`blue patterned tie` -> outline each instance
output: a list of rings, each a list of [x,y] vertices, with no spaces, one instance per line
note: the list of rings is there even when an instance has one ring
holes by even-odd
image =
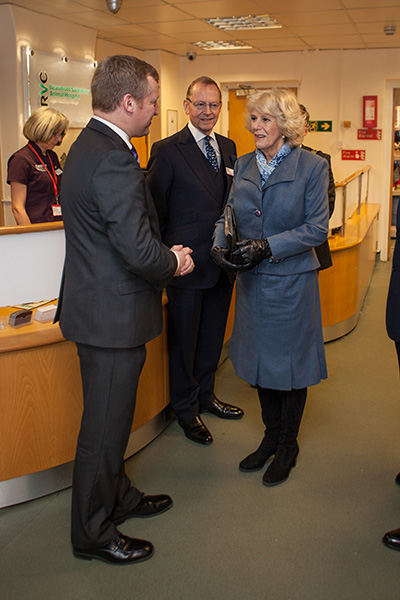
[[[205,144],[207,159],[217,173],[219,169],[218,164],[216,153],[210,142],[211,137],[208,135],[204,137],[205,141]]]
[[[130,151],[135,158],[138,163],[139,165],[140,163],[139,159],[138,154],[134,146],[132,144],[132,146],[130,150]]]

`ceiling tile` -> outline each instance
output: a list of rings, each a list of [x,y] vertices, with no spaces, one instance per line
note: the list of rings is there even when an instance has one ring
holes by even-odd
[[[256,15],[263,14],[264,10],[259,5],[259,4],[250,0],[214,0],[212,1],[184,3],[179,4],[179,8],[194,16],[201,18],[225,17],[234,16],[242,16],[252,14]]]

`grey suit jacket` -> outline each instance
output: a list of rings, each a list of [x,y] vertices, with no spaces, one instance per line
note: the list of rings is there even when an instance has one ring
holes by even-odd
[[[228,202],[235,210],[241,239],[259,239],[268,238],[274,261],[264,260],[254,268],[254,272],[269,273],[279,275],[300,273],[318,269],[320,265],[314,249],[326,239],[328,231],[328,201],[327,197],[328,179],[328,164],[326,160],[297,146],[278,166],[262,187],[260,174],[257,166],[254,152],[240,157],[235,166],[234,181]],[[222,217],[217,224],[214,237],[214,245],[225,247],[225,238]]]
[[[71,148],[66,162],[62,186],[62,208],[66,239],[66,254],[58,314],[63,335],[73,341],[101,347],[127,348],[141,345],[160,334],[162,326],[161,291],[173,277],[177,264],[175,255],[161,242],[156,211],[142,171],[123,140],[111,128],[93,118],[81,133]]]
[[[215,223],[222,213],[233,180],[233,169],[236,158],[236,147],[233,141],[223,136],[216,135],[221,154],[220,178],[218,184],[210,167],[187,126],[176,134],[153,144],[148,167],[147,178],[160,220],[160,227],[164,242],[169,246],[173,244],[182,244],[193,248],[194,271],[186,277],[173,279],[172,286],[196,289],[205,289],[213,287],[220,277],[220,269],[210,257],[212,239]]]

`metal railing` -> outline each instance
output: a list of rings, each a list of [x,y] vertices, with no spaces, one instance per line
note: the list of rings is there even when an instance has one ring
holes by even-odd
[[[342,181],[335,184],[336,191],[341,190],[342,196],[340,223],[340,236],[344,238],[345,232],[346,221],[353,215],[356,210],[358,215],[360,213],[361,203],[368,203],[369,183],[369,174],[371,167],[370,165],[366,165],[365,167],[355,172]],[[336,199],[336,207],[339,207]],[[336,223],[338,217],[336,214]]]

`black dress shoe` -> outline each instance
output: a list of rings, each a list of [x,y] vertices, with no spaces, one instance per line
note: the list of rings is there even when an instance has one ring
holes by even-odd
[[[230,404],[224,403],[214,397],[208,405],[201,406],[200,413],[210,413],[215,415],[221,418],[228,419],[238,419],[242,418],[244,414],[243,410]]]
[[[141,499],[138,505],[122,516],[113,520],[114,524],[118,525],[122,523],[127,519],[137,517],[150,517],[164,512],[171,508],[173,504],[172,499],[167,495],[144,495]]]
[[[109,563],[116,564],[131,564],[149,559],[154,554],[154,547],[150,542],[143,540],[131,538],[120,533],[118,539],[100,548],[82,549],[73,547],[73,554],[78,558],[89,560],[96,559]]]
[[[387,532],[384,536],[382,540],[384,544],[388,547],[393,549],[400,550],[400,528]]]
[[[184,431],[186,437],[192,441],[205,445],[208,445],[212,443],[213,439],[211,434],[199,416],[192,419],[183,421],[183,420],[178,419],[178,422]]]
[[[400,485],[400,473],[398,473],[396,477],[395,482],[398,485]]]
[[[273,460],[264,474],[263,479],[263,484],[269,487],[281,484],[288,479],[290,471],[296,464],[299,448],[286,449],[281,447],[277,451]]]
[[[239,470],[243,472],[252,472],[257,471],[264,467],[265,464],[270,457],[276,453],[277,447],[277,443],[270,442],[264,437],[262,441],[257,450],[250,454],[240,462],[239,466]]]

